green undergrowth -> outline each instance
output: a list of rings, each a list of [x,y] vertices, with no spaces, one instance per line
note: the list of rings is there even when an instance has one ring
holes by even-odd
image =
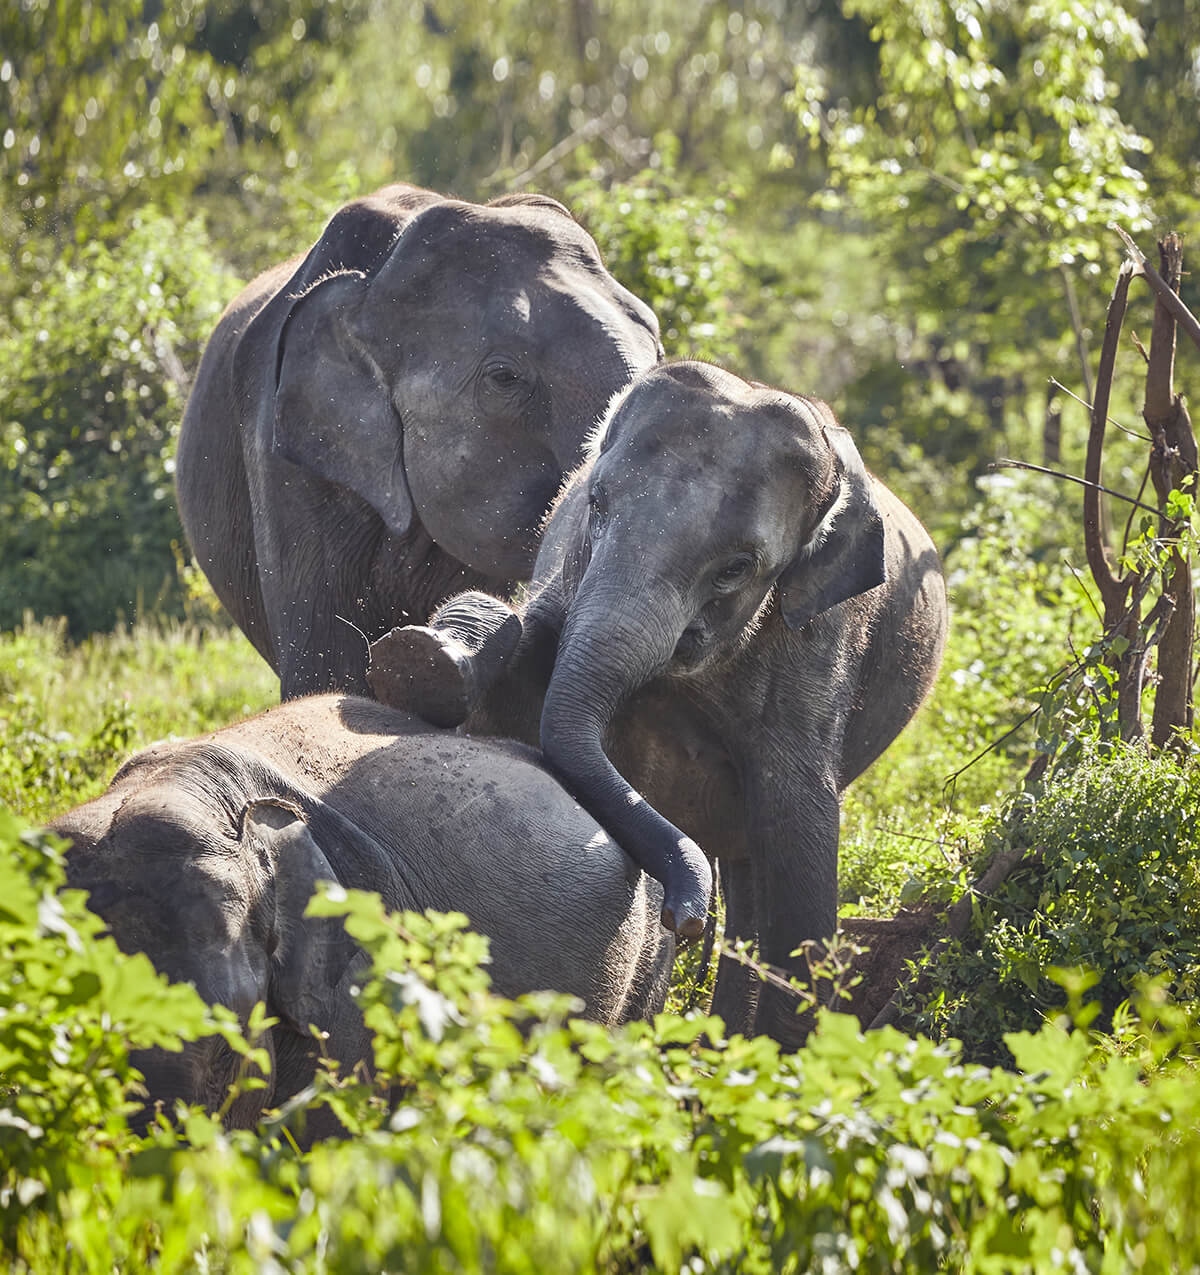
[[[169,736],[184,738],[223,726],[278,701],[278,679],[241,633],[215,624],[142,623],[125,630],[71,642],[63,622],[30,622],[0,636],[0,805],[39,823],[103,791],[119,764],[139,748]]]
[[[575,1019],[564,997],[495,998],[480,963],[486,944],[453,917],[384,914],[376,896],[331,891],[309,906],[344,920],[371,959],[359,1000],[374,1037],[375,1075],[328,1075],[253,1132],[228,1133],[201,1111],[171,1113],[139,1138],[122,1119],[135,1079],[125,1049],[217,1030],[239,1041],[187,988],[168,987],[141,957],[121,956],[74,893],[56,893],[62,871],[55,844],[5,818],[0,833],[0,1248],[13,1272],[266,1271],[578,1272],[1105,1271],[1200,1269],[1200,1227],[1191,1201],[1200,1164],[1197,1020],[1150,998],[1105,1037],[1065,1020],[1007,1038],[1015,1070],[964,1064],[958,1046],[882,1030],[863,1037],[851,1017],[824,1012],[807,1047],[783,1058],[768,1039],[722,1041],[715,1020],[671,1016],[613,1031]],[[298,1150],[306,1113],[329,1103],[354,1137]]]
[[[978,482],[978,503],[960,523],[943,559],[950,606],[949,632],[942,668],[933,690],[910,724],[863,776],[851,784],[844,798],[839,879],[844,914],[891,915],[928,877],[957,872],[974,855],[975,829],[1019,787],[1034,755],[1042,688],[1088,644],[1095,619],[1087,595],[1063,550],[1037,548],[1040,537],[1053,528],[1060,543],[1071,543],[1070,512],[1049,482],[990,475]]]
[[[1017,850],[1027,857],[991,895],[974,899],[970,930],[964,938],[940,950],[925,971],[925,987],[910,1002],[906,1021],[910,1027],[963,1039],[970,1055],[985,1061],[1009,1062],[1005,1032],[1029,1028],[1060,1011],[1066,998],[1056,971],[1079,966],[1090,970],[1100,1023],[1109,1029],[1144,982],[1151,980],[1178,1001],[1200,1002],[1200,763],[1147,754],[1142,746],[1086,744],[1078,761],[1011,799],[985,824],[967,875],[977,877],[994,855]],[[931,883],[944,894],[950,873]]]

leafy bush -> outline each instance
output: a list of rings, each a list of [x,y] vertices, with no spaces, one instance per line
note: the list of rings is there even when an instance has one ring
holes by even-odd
[[[736,198],[731,194],[703,198],[683,194],[668,177],[648,170],[633,180],[606,188],[592,181],[580,181],[566,191],[567,203],[595,238],[610,272],[656,311],[668,357],[700,358],[720,363],[735,354],[734,332],[742,321],[732,301],[748,290],[746,267],[738,252],[728,217]]]
[[[0,321],[0,381],[6,388],[0,411],[0,630],[15,627],[28,609],[38,616],[66,615],[73,635],[107,629],[152,607],[180,614],[182,593],[173,546],[183,541],[174,506],[171,456],[191,372],[232,284],[212,256],[198,222],[179,227],[148,208],[132,219],[125,239],[113,246],[97,240],[58,260],[49,274]]]
[[[56,893],[62,870],[53,844],[4,821],[0,832],[0,1247],[14,1271],[373,1271],[887,1271],[942,1268],[978,1271],[1200,1269],[1200,1234],[1190,1202],[1200,1164],[1194,1020],[1165,1006],[1122,1025],[1116,1049],[1060,1025],[1008,1037],[1019,1071],[963,1065],[957,1046],[909,1038],[891,1028],[862,1038],[853,1019],[824,1012],[807,1048],[784,1058],[767,1039],[721,1041],[714,1020],[671,1017],[614,1031],[570,1018],[565,998],[541,995],[506,1003],[490,994],[480,964],[486,945],[452,916],[384,915],[377,897],[331,890],[311,907],[340,916],[371,958],[360,999],[376,1040],[374,1077],[326,1075],[255,1133],[226,1134],[204,1113],[184,1111],[139,1139],[123,1124],[124,1094],[135,1080],[125,1048],[219,1027],[189,989],[167,987],[140,957],[122,957],[73,893]],[[330,1103],[354,1136],[301,1152],[291,1134],[315,1104]]]
[[[1058,968],[1087,967],[1097,978],[1095,993],[1106,1024],[1145,979],[1155,979],[1177,999],[1200,1000],[1200,768],[1162,756],[1149,757],[1141,747],[1117,745],[1103,750],[1093,742],[1075,767],[1057,772],[1040,790],[1015,797],[985,833],[985,854],[1013,846],[1037,851],[1036,857],[1009,878],[991,899],[979,901],[970,935],[941,954],[929,971],[931,998],[913,1009],[909,1022],[915,1027],[961,1038],[972,1056],[1001,1062],[1009,1057],[1000,1043],[1006,1031],[1032,1028],[1063,1006],[1065,994],[1053,975]]]
[[[1060,491],[1035,480],[997,475],[979,481],[975,508],[957,524],[954,544],[944,561],[951,612],[947,646],[939,682],[912,723],[869,771],[849,788],[845,803],[839,877],[842,901],[881,915],[895,911],[908,881],[960,866],[962,844],[979,820],[1018,785],[1032,758],[1036,731],[1030,717],[1041,701],[1039,692],[1071,659],[1071,636],[1076,626],[1091,634],[1095,618],[1061,551],[1036,548],[1038,537],[1051,530],[1050,541],[1067,541],[1071,535]]]
[[[191,988],[167,985],[143,955],[124,957],[102,932],[103,923],[84,908],[79,892],[56,893],[65,878],[56,841],[45,834],[22,831],[10,814],[0,811],[0,1096],[0,1232],[5,1252],[16,1257],[28,1239],[54,1230],[73,1245],[103,1253],[106,1220],[123,1188],[118,1167],[137,1145],[124,1117],[133,1109],[125,1094],[138,1078],[127,1057],[130,1049],[154,1046],[178,1049],[182,1039],[208,1034],[213,1017]]]

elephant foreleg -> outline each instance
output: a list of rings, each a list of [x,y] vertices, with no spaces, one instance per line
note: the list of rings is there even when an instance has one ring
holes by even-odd
[[[803,945],[811,941],[831,938],[836,930],[837,900],[837,855],[839,831],[839,799],[832,776],[808,778],[768,771],[749,801],[756,814],[749,839],[756,857],[755,904],[762,961],[783,975],[812,986],[809,959]],[[755,1030],[776,1039],[784,1048],[799,1048],[812,1026],[812,1017],[795,991],[771,981],[761,989]]]
[[[438,726],[466,725],[473,733],[503,735],[537,746],[542,704],[552,674],[565,606],[554,590],[547,588],[533,598],[521,615],[504,602],[481,592],[464,593],[442,605],[426,625],[398,627],[372,644],[368,678],[374,695],[383,703],[410,711]]]
[[[723,951],[719,957],[718,970],[710,1012],[724,1020],[727,1035],[753,1034],[759,991],[759,978],[750,965]],[[725,905],[724,946],[732,950],[740,941],[753,942],[758,938],[755,914],[754,863],[748,860],[732,863],[718,861],[721,891]]]

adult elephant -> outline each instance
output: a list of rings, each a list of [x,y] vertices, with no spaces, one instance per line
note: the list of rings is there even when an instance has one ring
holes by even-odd
[[[571,790],[643,868],[665,884],[664,924],[684,936],[696,936],[705,922],[712,876],[702,849],[719,861],[728,940],[756,940],[763,960],[791,974],[806,971],[800,945],[835,933],[840,792],[894,740],[926,695],[940,664],[948,615],[937,551],[916,517],[866,469],[852,440],[824,403],[750,383],[710,365],[683,362],[645,371],[615,404],[593,452],[555,507],[539,555],[533,596],[519,616],[498,600],[473,592],[447,603],[425,627],[401,628],[374,644],[371,677],[377,695],[447,724],[541,740],[547,759]],[[761,993],[743,966],[722,957],[712,1006],[731,1030],[763,1030],[789,1046],[802,1040],[804,1026],[788,993],[769,983]]]
[[[194,553],[223,604],[280,676],[283,699],[332,688],[366,693],[367,642],[404,617],[420,622],[448,595],[467,586],[503,592],[532,570],[539,525],[565,474],[581,460],[583,439],[616,390],[661,355],[654,313],[607,274],[594,242],[560,203],[541,195],[512,195],[481,206],[396,184],[340,209],[309,253],[277,266],[255,279],[225,311],[205,351],[184,417],[176,459],[179,512]]]
[[[508,741],[462,739],[370,700],[326,694],[292,702],[206,737],[157,745],[127,762],[104,795],[58,818],[50,827],[72,843],[67,856],[68,884],[84,889],[123,949],[143,951],[172,980],[191,981],[209,1002],[225,1004],[245,1019],[257,1001],[277,1020],[262,1043],[273,1061],[267,1088],[243,1094],[229,1115],[231,1124],[246,1125],[306,1086],[317,1060],[310,1025],[328,1034],[325,1048],[347,1071],[371,1058],[371,1041],[351,992],[363,960],[338,921],[303,915],[318,879],[378,892],[390,909],[461,910],[490,941],[492,986],[509,997],[542,988],[579,996],[584,1015],[608,1024],[649,1015],[662,1008],[675,946],[657,923],[662,894],[548,774],[532,750]],[[238,1059],[219,1038],[208,1038],[173,1054],[154,1049],[136,1056],[153,1102],[180,1099],[218,1109],[237,1070]]]

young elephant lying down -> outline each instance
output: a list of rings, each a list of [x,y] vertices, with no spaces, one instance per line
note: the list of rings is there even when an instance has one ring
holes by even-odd
[[[502,740],[460,738],[369,700],[328,694],[289,703],[200,739],[156,745],[126,763],[103,796],[60,817],[51,827],[69,840],[69,884],[90,891],[90,906],[105,919],[122,949],[144,951],[167,977],[192,982],[209,1002],[227,1005],[244,1018],[259,1000],[279,1022],[265,1043],[273,1062],[269,1088],[245,1095],[228,1118],[243,1127],[309,1083],[316,1065],[310,1023],[328,1034],[326,1051],[346,1068],[370,1056],[370,1040],[350,994],[359,952],[337,920],[303,917],[318,879],[378,892],[390,909],[459,910],[491,941],[493,986],[506,996],[547,988],[577,995],[591,1018],[610,1024],[657,1012],[665,995],[675,945],[658,925],[662,893],[545,771],[534,751]],[[155,1050],[137,1058],[153,1100],[185,1099],[219,1107],[236,1070],[235,1057],[217,1041],[203,1041],[177,1055]]]

